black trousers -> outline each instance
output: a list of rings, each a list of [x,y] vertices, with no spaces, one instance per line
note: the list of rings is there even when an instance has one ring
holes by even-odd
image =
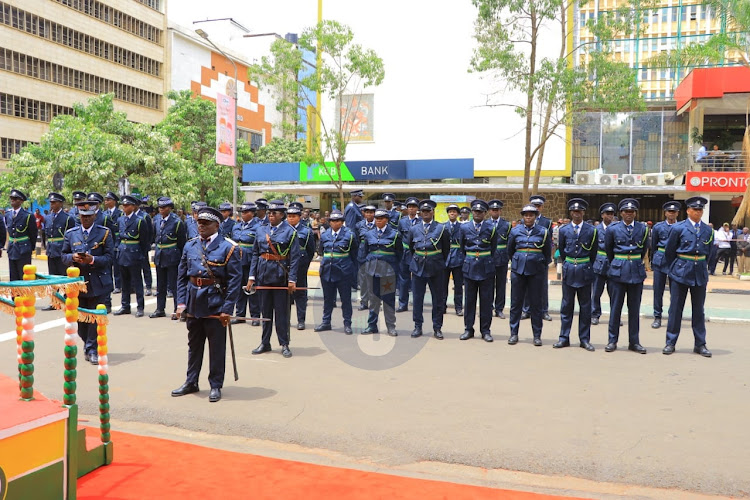
[[[451,273],[452,274],[454,285],[453,289],[454,293],[454,306],[457,312],[463,309],[464,285],[464,280],[462,266],[457,266],[459,267],[447,268],[444,274],[444,283],[443,308],[444,312],[447,311],[447,301],[449,290]]]
[[[275,324],[278,341],[281,346],[289,345],[290,339],[289,325],[291,297],[287,289],[280,290],[260,290],[255,294],[260,295],[261,311],[261,316],[271,320],[262,323],[262,344],[269,346],[273,325]],[[274,284],[269,286],[284,286],[287,284]]]
[[[66,269],[62,261],[62,257],[48,257],[48,270],[50,275],[66,276]]]
[[[425,293],[428,285],[430,290],[432,302],[432,309],[431,314],[433,329],[442,329],[444,310],[444,302],[443,295],[445,278],[444,277],[445,272],[430,277],[422,277],[412,274],[413,308],[413,320],[416,327],[422,327],[424,321],[423,314]]]
[[[297,323],[304,323],[306,319],[306,314],[308,302],[308,290],[296,290],[293,295],[293,299],[295,304],[297,316]],[[308,284],[308,278],[307,274],[309,266],[309,263],[303,263],[301,262],[298,270],[296,287],[307,288]]]
[[[479,315],[480,321],[479,325],[481,335],[490,334],[492,316],[494,275],[484,280],[474,280],[467,278],[464,279],[465,289],[465,298],[466,302],[464,319],[466,331],[474,333],[474,326],[476,314],[477,295],[479,296],[480,306]]]
[[[225,374],[226,354],[226,329],[218,319],[188,317],[186,323],[188,330],[188,365],[186,381],[197,385],[202,365],[206,339],[208,340],[209,350],[209,374],[208,379],[211,388],[222,388]]]
[[[564,341],[569,341],[573,321],[575,302],[577,297],[579,308],[579,340],[582,342],[590,342],[591,316],[591,294],[592,284],[589,283],[581,287],[573,287],[567,284],[563,280],[562,287],[561,318],[561,328],[559,340]]]
[[[97,325],[94,323],[87,323],[78,321],[78,334],[84,344],[84,353],[95,353],[98,347],[97,338]],[[104,304],[106,296],[91,296],[91,297],[79,295],[79,307],[86,309],[96,309],[97,305]]]
[[[542,333],[543,317],[543,285],[547,280],[546,268],[544,272],[531,275],[522,275],[511,271],[511,302],[509,323],[511,335],[518,335],[520,320],[525,298],[530,301],[529,308],[529,312],[531,319],[532,331],[534,338],[540,338]]]
[[[639,344],[640,308],[643,287],[643,283],[621,283],[610,279],[611,287],[611,307],[609,323],[609,343],[617,343],[619,338],[620,320],[626,294],[627,296],[628,318],[629,344]]]
[[[9,259],[10,281],[23,280],[23,269],[24,265],[31,265],[31,256],[33,255],[29,254],[20,259]]]
[[[133,266],[120,266],[122,281],[122,300],[121,304],[124,309],[130,309],[130,300],[131,294],[134,290],[135,292],[138,310],[144,311],[144,294],[142,278],[141,277],[142,269],[140,263]]]
[[[256,293],[249,296],[241,291],[235,307],[235,315],[239,317],[246,317],[248,306],[249,303],[250,317],[253,318],[260,318],[260,294]],[[250,264],[242,267],[242,285],[245,286],[249,277]]]
[[[150,254],[146,253],[144,260],[141,264],[142,273],[146,288],[152,288],[153,282],[153,277],[151,271],[150,263],[149,259],[149,255]]]
[[[495,287],[494,310],[497,312],[502,312],[505,306],[506,300],[507,276],[508,270],[508,266],[507,262],[504,266],[495,266]]]
[[[157,282],[157,302],[156,311],[165,311],[167,295],[167,290],[176,290],[178,266],[156,266]],[[176,293],[173,298],[174,306],[173,312],[176,311],[177,303]]]

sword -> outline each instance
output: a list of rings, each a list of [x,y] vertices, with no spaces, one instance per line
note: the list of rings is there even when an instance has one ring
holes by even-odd
[[[280,286],[260,286],[254,285],[249,289],[243,286],[242,291],[247,295],[251,295],[255,294],[259,290],[288,290],[288,287]],[[305,290],[320,289],[320,287],[296,287],[295,290]]]
[[[233,335],[231,323],[228,323],[227,325],[229,336],[232,361],[234,373],[234,380],[238,382],[238,373],[233,339]]]
[[[271,321],[270,319],[264,318],[258,318],[233,316],[229,316],[228,320],[229,318],[230,320],[251,321]],[[214,319],[221,319],[221,317],[217,315],[213,315],[211,316],[207,316],[203,318]]]

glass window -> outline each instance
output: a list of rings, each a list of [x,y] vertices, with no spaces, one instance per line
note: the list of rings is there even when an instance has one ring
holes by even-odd
[[[599,157],[601,117],[599,112],[594,112],[590,113],[585,113],[577,120],[573,130],[572,161],[572,168],[573,172],[595,170],[599,168]]]
[[[602,117],[602,163],[601,167],[606,174],[625,174],[629,173],[630,153],[629,149],[630,141],[631,117],[629,113],[619,113],[609,114],[605,113]]]

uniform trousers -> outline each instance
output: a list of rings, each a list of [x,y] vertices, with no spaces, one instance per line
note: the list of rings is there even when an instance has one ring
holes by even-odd
[[[84,344],[84,353],[96,353],[98,345],[97,338],[97,324],[93,323],[87,323],[78,321],[78,334]],[[100,304],[104,304],[106,296],[87,296],[79,295],[78,299],[80,308],[90,309],[94,310]]]
[[[476,312],[477,296],[479,296],[480,307],[479,312],[479,325],[481,335],[490,334],[492,315],[493,289],[494,279],[495,277],[491,276],[483,280],[475,280],[465,277],[464,281],[465,287],[465,312],[464,319],[466,331],[474,333],[474,325],[476,317]]]
[[[144,259],[141,264],[142,273],[146,288],[151,289],[153,284],[153,279],[150,266],[149,255],[147,252]]]
[[[124,309],[130,309],[130,299],[133,289],[135,292],[138,310],[144,311],[144,295],[143,284],[141,276],[142,271],[141,264],[136,264],[131,266],[121,266],[122,286],[121,304]]]
[[[441,329],[443,324],[443,319],[444,311],[443,306],[444,300],[442,295],[444,287],[444,272],[430,277],[422,277],[412,274],[413,310],[413,319],[415,326],[422,327],[424,320],[423,316],[424,300],[427,286],[429,285],[432,301],[432,323],[434,329]]]
[[[337,291],[342,303],[341,306],[344,326],[351,326],[352,311],[351,296],[351,279],[343,279],[336,281],[330,281],[321,278],[321,285],[323,290],[324,298],[323,316],[321,323],[325,325],[331,325],[331,320],[332,312],[335,304]]]
[[[654,294],[653,298],[654,318],[661,318],[663,311],[663,297],[668,277],[667,273],[665,273],[653,268],[653,290]]]
[[[547,276],[547,269],[545,265],[545,269],[543,273],[544,278],[541,287],[542,293],[541,297],[542,301],[542,314],[548,313],[549,308],[548,299],[548,290],[549,284]],[[523,313],[530,314],[530,306],[529,295],[527,294],[523,300]]]
[[[505,306],[506,300],[507,277],[508,269],[508,265],[507,263],[503,265],[495,267],[495,286],[494,311],[498,312],[502,312]]]
[[[629,344],[639,344],[639,322],[640,306],[642,295],[643,283],[621,283],[610,279],[611,293],[611,307],[608,331],[609,335],[608,339],[609,343],[617,343],[619,338],[620,320],[626,294],[627,296]]]
[[[444,274],[444,283],[443,310],[447,312],[447,301],[451,275],[453,278],[454,306],[456,311],[463,310],[464,280],[462,266],[459,266],[451,268],[447,268]]]
[[[607,292],[611,303],[611,285],[606,275],[604,274],[594,274],[594,279],[592,287],[592,308],[591,317],[598,319],[601,315],[601,297],[604,291],[606,285]]]
[[[286,287],[287,283],[278,283],[268,285],[264,283],[263,286],[280,286],[286,288],[279,290],[260,290],[255,293],[260,296],[261,316],[270,320],[262,322],[262,344],[270,347],[270,339],[274,322],[278,341],[280,346],[288,346],[290,342],[289,321],[291,310],[291,297]]]
[[[188,331],[188,364],[186,382],[197,385],[202,365],[206,340],[208,340],[209,350],[209,372],[208,379],[211,388],[222,388],[225,375],[226,351],[226,329],[219,319],[187,317],[186,324]]]
[[[12,281],[19,280],[23,280],[23,266],[31,264],[31,260],[32,255],[28,254],[20,259],[9,259],[9,263],[10,279]]]
[[[574,287],[567,284],[563,280],[562,287],[561,320],[560,340],[569,341],[573,320],[575,302],[577,297],[579,308],[579,339],[581,343],[586,342],[590,342],[591,316],[591,293],[592,285],[589,283],[581,287]]]
[[[395,329],[396,322],[395,305],[395,300],[394,277],[378,277],[367,275],[367,285],[370,290],[370,297],[368,321],[368,326],[377,330],[378,326],[378,319],[380,311],[382,303],[386,327],[390,329]]]
[[[357,281],[359,285],[360,293],[360,304],[364,306],[368,306],[370,292],[367,286],[367,275],[364,268],[364,265],[360,265],[358,269],[357,277]]]
[[[157,282],[157,303],[156,310],[161,311],[165,311],[167,295],[167,290],[176,290],[178,268],[178,264],[173,266],[156,266]],[[176,295],[173,295],[174,309],[176,312],[177,302]]]
[[[49,257],[47,261],[48,263],[48,270],[50,275],[66,276],[66,269],[62,261],[62,257]]]
[[[293,295],[293,299],[295,304],[297,316],[297,323],[304,323],[306,320],[306,314],[308,302],[308,290],[296,290]],[[308,277],[307,275],[309,266],[309,262],[304,261],[300,261],[297,277],[296,287],[307,288],[308,286]]]
[[[407,307],[409,300],[409,294],[411,290],[411,273],[410,268],[411,256],[404,255],[399,265],[399,280],[398,284],[399,302],[399,307]]]
[[[235,308],[235,316],[240,317],[246,317],[246,313],[249,305],[250,313],[251,318],[260,318],[260,293],[255,293],[249,296],[242,291],[239,295]],[[242,282],[243,286],[247,283],[249,276],[250,265],[242,266]]]
[[[528,299],[530,303],[529,313],[531,318],[532,331],[534,338],[540,338],[542,333],[543,309],[543,297],[541,292],[544,282],[547,282],[546,267],[544,272],[531,275],[522,275],[511,271],[511,298],[510,317],[509,322],[511,335],[518,335],[524,300],[524,298]]]
[[[121,289],[122,285],[121,280],[121,275],[120,268],[119,264],[115,261],[112,268],[113,270],[114,287],[117,289]]]
[[[706,294],[706,286],[692,286],[683,284],[672,280],[670,284],[670,299],[669,318],[667,327],[666,344],[675,345],[680,333],[683,311],[688,291],[690,292],[691,297],[692,319],[692,328],[694,336],[695,346],[699,347],[706,344],[706,335],[704,307]]]

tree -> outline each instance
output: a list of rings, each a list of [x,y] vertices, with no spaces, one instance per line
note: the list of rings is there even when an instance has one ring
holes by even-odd
[[[487,96],[486,107],[505,106],[513,108],[518,115],[525,119],[524,184],[523,197],[528,197],[532,163],[536,160],[533,193],[537,192],[545,148],[550,138],[558,136],[561,128],[573,125],[582,112],[588,110],[603,110],[609,112],[644,109],[643,99],[633,70],[624,63],[614,61],[608,44],[602,43],[593,48],[584,45],[574,48],[585,54],[585,62],[575,66],[571,62],[572,53],[567,52],[568,23],[567,15],[572,3],[564,0],[472,0],[479,12],[475,24],[475,37],[478,43],[470,63],[470,71],[488,74],[502,79],[503,91],[517,91],[524,95],[526,103],[508,102],[496,102],[494,94]],[[635,19],[644,12],[629,5],[612,12],[603,12],[599,19],[590,21],[587,26],[600,40],[611,40],[616,33],[632,33],[640,25]],[[543,53],[556,54],[547,58]]]
[[[75,115],[58,115],[50,123],[50,131],[41,138],[39,144],[30,145],[12,157],[8,165],[11,171],[0,179],[0,188],[23,187],[32,199],[44,200],[50,191],[54,190],[52,178],[57,174],[64,176],[62,192],[69,199],[73,190],[105,192],[109,190],[117,191],[118,181],[125,178],[143,193],[168,193],[179,200],[185,196],[182,182],[185,165],[181,158],[172,152],[168,139],[149,125],[129,122],[125,114],[114,110],[112,93],[90,99],[86,105],[78,103],[74,104]]]
[[[252,162],[257,163],[284,163],[299,162],[303,160],[306,153],[306,145],[304,141],[279,138],[274,138],[267,144],[261,147],[252,157]]]

